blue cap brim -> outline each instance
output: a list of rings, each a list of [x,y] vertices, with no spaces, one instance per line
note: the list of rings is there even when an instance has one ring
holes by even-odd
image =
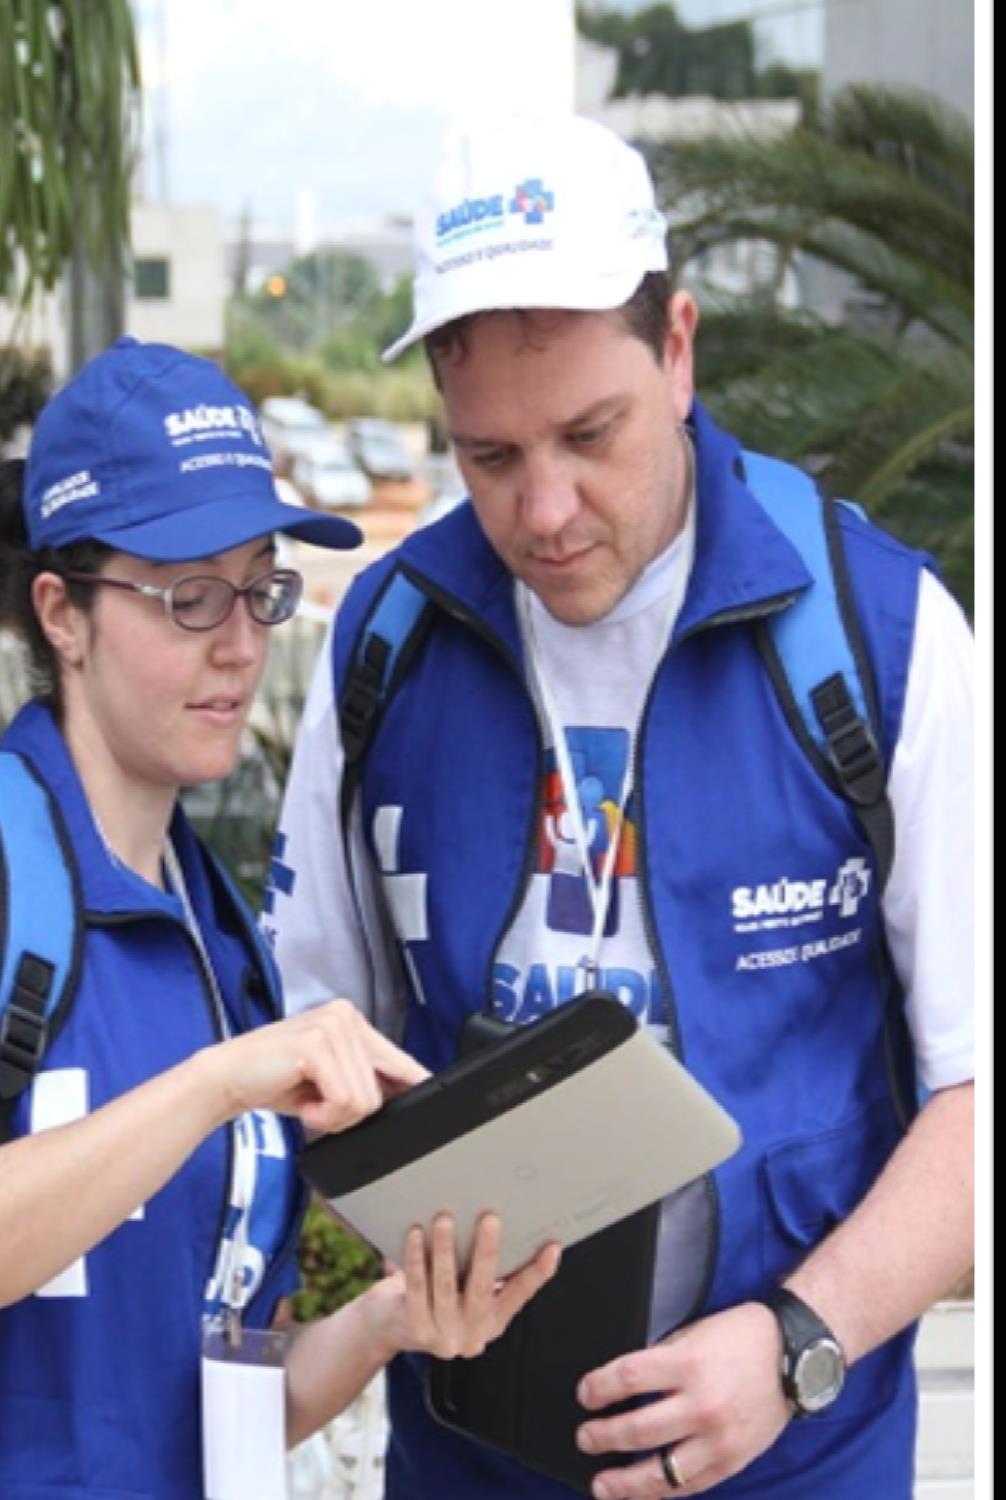
[[[184,562],[219,554],[271,533],[283,533],[317,546],[333,549],[350,549],[360,545],[364,537],[358,526],[342,516],[321,515],[278,501],[228,499],[217,504],[202,504],[192,508],[191,513],[183,509],[136,525],[104,529],[90,533],[95,539],[118,550],[155,562]]]

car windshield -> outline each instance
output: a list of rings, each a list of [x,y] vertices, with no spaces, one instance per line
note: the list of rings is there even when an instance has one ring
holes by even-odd
[[[327,420],[323,414],[307,403],[278,401],[274,403],[266,402],[263,406],[263,414],[286,429],[305,432],[322,430],[327,427]]]
[[[404,451],[402,445],[388,434],[378,433],[364,434],[364,445],[369,452],[382,452],[388,455],[398,457],[402,455]]]

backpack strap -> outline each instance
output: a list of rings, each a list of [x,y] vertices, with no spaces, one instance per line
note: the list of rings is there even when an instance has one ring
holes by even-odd
[[[388,704],[404,677],[429,630],[436,609],[431,599],[405,572],[394,568],[363,620],[343,685],[335,682],[342,745],[345,761],[340,794],[340,823],[346,840],[352,806],[362,776],[364,759]]]
[[[0,1142],[8,1137],[14,1102],[31,1084],[42,1063],[46,1048],[65,1017],[77,981],[82,930],[81,906],[75,867],[48,791],[20,755],[0,751]]]
[[[792,465],[747,452],[743,455],[746,483],[772,520],[799,553],[814,581],[789,607],[770,616],[760,639],[763,655],[789,722],[817,769],[851,804],[874,854],[881,890],[887,881],[894,855],[894,820],[887,792],[887,771],[881,750],[882,736],[873,678],[860,632],[837,521],[836,502],[822,498],[811,478]]]

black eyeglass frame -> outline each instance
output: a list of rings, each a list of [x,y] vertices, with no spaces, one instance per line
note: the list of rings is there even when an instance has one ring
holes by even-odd
[[[186,632],[201,633],[215,629],[229,618],[239,598],[243,598],[250,617],[257,623],[268,628],[283,623],[294,615],[301,599],[303,590],[303,576],[295,569],[269,569],[241,587],[217,575],[187,574],[166,587],[130,580],[117,579],[103,574],[93,574],[80,571],[65,571],[60,574],[65,580],[88,585],[105,585],[137,593],[144,597],[161,599],[167,619]],[[218,588],[223,584],[230,592],[230,602],[220,617],[211,623],[198,625],[187,623],[176,613],[174,595],[178,588],[194,582],[208,583]],[[292,603],[286,613],[274,619],[265,619],[256,613],[252,600],[264,581],[279,579],[290,585]]]

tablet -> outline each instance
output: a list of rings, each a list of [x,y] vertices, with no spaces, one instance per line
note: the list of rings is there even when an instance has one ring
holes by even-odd
[[[428,1229],[439,1211],[453,1214],[462,1265],[467,1261],[477,1219],[488,1210],[502,1218],[501,1276],[521,1267],[549,1240],[569,1247],[705,1173],[739,1147],[740,1134],[735,1122],[660,1043],[637,1025],[630,1012],[614,998],[598,993],[582,996],[454,1064],[386,1104],[377,1113],[347,1131],[317,1139],[300,1154],[300,1169],[343,1221],[388,1258],[400,1262],[405,1234],[416,1223]]]

